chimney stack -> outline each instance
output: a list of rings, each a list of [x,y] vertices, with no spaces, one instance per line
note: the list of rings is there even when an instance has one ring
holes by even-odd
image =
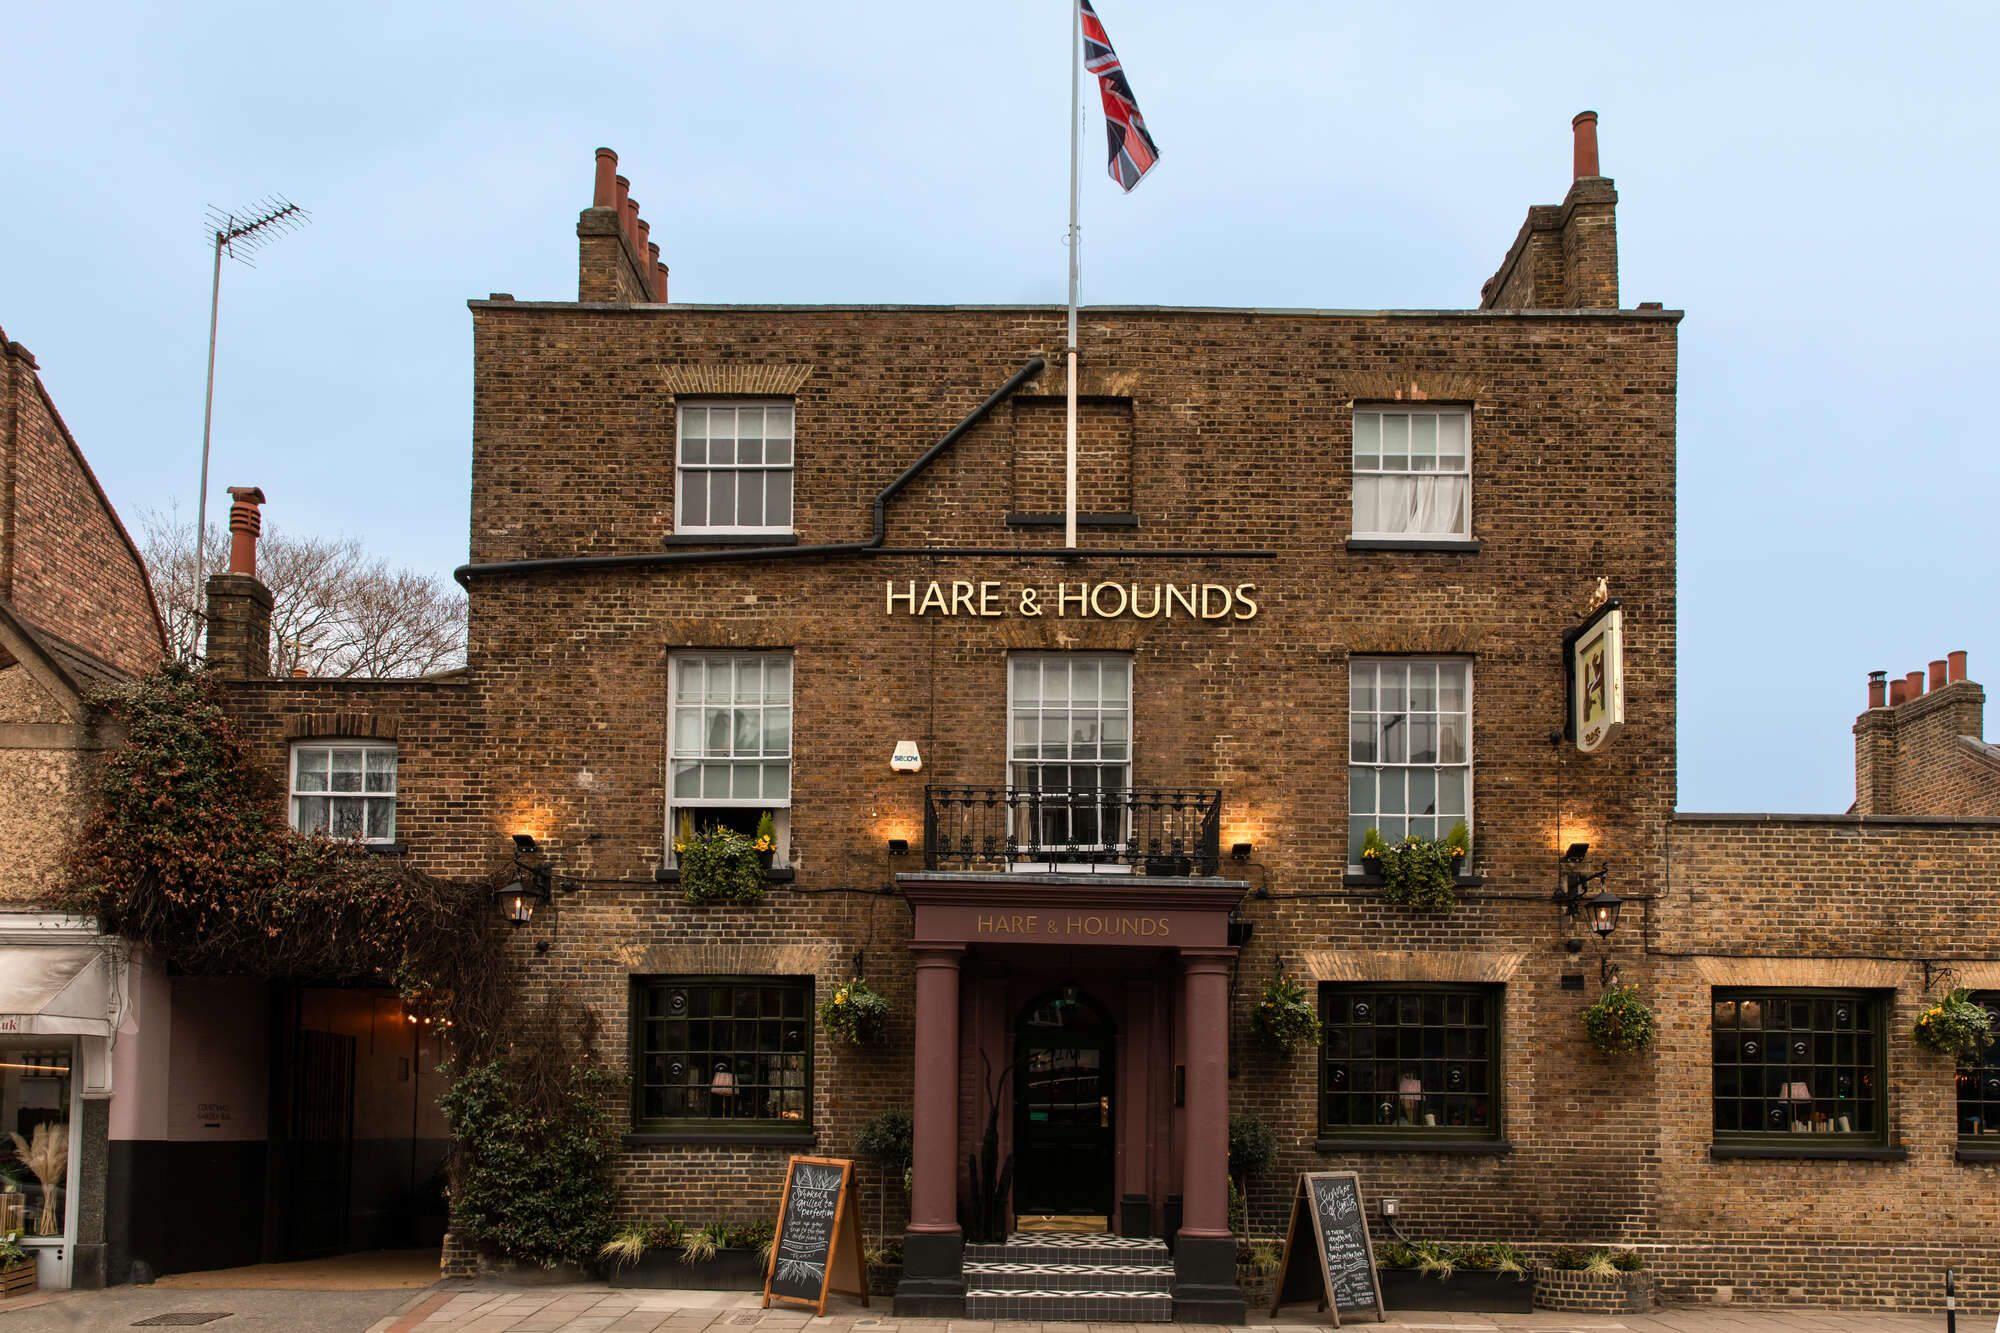
[[[618,155],[607,146],[596,149],[592,202],[579,216],[577,231],[579,242],[578,301],[622,305],[663,302],[665,298],[656,272],[658,257],[649,240],[651,224],[640,216],[640,203],[632,197],[630,179],[618,172]]]
[[[1967,650],[1957,650],[1949,653],[1947,657],[1947,682],[1952,683],[1964,681],[1967,677]]]
[[[256,576],[256,548],[261,529],[260,507],[266,497],[259,487],[228,487],[233,500],[230,512],[231,546],[228,571],[210,576],[206,584],[206,660],[210,667],[231,678],[269,676],[273,594]]]
[[[1587,109],[1573,118],[1573,176],[1577,179],[1601,176],[1597,138],[1597,112]]]
[[[1868,708],[1872,710],[1885,707],[1887,686],[1886,684],[1886,671],[1874,671],[1869,674],[1867,690]]]

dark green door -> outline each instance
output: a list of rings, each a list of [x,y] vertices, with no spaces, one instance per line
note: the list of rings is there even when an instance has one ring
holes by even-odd
[[[1035,1001],[1024,1010],[1019,1020],[1015,1141],[1015,1210],[1017,1215],[1110,1215],[1113,1189],[1113,1040],[1108,1022],[1089,998],[1054,995]]]

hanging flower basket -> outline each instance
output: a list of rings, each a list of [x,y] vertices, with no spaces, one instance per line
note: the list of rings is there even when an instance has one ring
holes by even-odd
[[[1321,1024],[1304,986],[1281,972],[1265,989],[1252,1015],[1251,1026],[1258,1040],[1270,1049],[1288,1053],[1299,1046],[1316,1045],[1321,1038]]]
[[[1432,840],[1409,836],[1397,843],[1386,843],[1374,827],[1365,832],[1362,856],[1364,866],[1382,877],[1384,897],[1390,902],[1423,911],[1448,912],[1455,906],[1457,881],[1469,854],[1469,834],[1462,820],[1454,825],[1444,839]]]
[[[1994,1041],[1993,1018],[1984,1007],[1973,1001],[1967,989],[1958,988],[1918,1015],[1912,1034],[1918,1044],[1936,1053],[1961,1058],[1976,1056]]]
[[[885,1034],[891,1010],[890,1000],[870,988],[864,980],[857,978],[839,985],[819,1007],[820,1021],[831,1035],[850,1044],[858,1045],[873,1044]]]
[[[1607,987],[1597,1001],[1583,1011],[1582,1020],[1587,1035],[1597,1049],[1608,1054],[1630,1054],[1640,1052],[1652,1044],[1657,1032],[1657,1020],[1652,1010],[1640,997],[1635,987],[1615,982]]]

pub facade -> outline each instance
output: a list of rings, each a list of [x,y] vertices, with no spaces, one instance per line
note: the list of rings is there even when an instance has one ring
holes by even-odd
[[[617,1183],[632,1221],[769,1216],[790,1154],[853,1156],[862,1127],[888,1111],[914,1117],[908,1184],[861,1160],[869,1243],[902,1242],[898,1313],[1240,1322],[1238,1245],[1281,1230],[1297,1171],[1352,1168],[1410,1237],[1638,1247],[1674,1294],[1713,1299],[1913,1299],[1935,1240],[1822,1292],[1771,1211],[1820,1164],[1710,1148],[1887,1148],[1909,1123],[1895,1024],[1922,992],[1899,963],[1869,973],[1868,1059],[1828,1012],[1826,1076],[1886,1099],[1805,1145],[1765,1132],[1762,1083],[1731,1082],[1731,1132],[1710,1134],[1712,1008],[1742,987],[1823,988],[1805,942],[1765,918],[1770,969],[1698,961],[1735,952],[1730,916],[1683,876],[1706,826],[1675,819],[1675,426],[1678,311],[1619,300],[1613,191],[1588,112],[1574,124],[1574,176],[1562,204],[1532,208],[1473,309],[1436,311],[1086,308],[1080,323],[1078,546],[1064,546],[1064,311],[1054,307],[686,305],[667,301],[667,272],[608,149],[581,220],[578,301],[475,300],[468,668],[447,682],[331,682],[264,677],[255,599],[216,615],[210,654],[305,826],[358,835],[441,873],[480,876],[511,864],[549,893],[514,939],[528,995],[587,1006],[601,1056],[631,1077]],[[1611,608],[1622,623],[1618,733],[1586,751],[1575,732],[1564,636]],[[1464,827],[1448,911],[1390,902],[1369,843],[1449,839]],[[1656,1053],[1613,1059],[1584,1040],[1580,1012],[1617,975],[1656,1002],[1664,1035]],[[704,832],[726,826],[769,846],[758,893],[693,903]],[[1322,1023],[1321,1042],[1286,1053],[1256,1039],[1255,1010],[1293,986]],[[1230,1117],[1253,1116],[1276,1134],[1277,1157],[1231,1208]],[[821,1012],[862,983],[888,1003],[879,1041],[847,1042]],[[1766,1288],[1705,1244],[1705,1210],[1728,1199]],[[1858,1246],[1894,1251],[1887,1215],[1836,1227]],[[1955,1161],[1939,1187],[1972,1201],[1992,1178]],[[1609,932],[1595,930],[1577,883],[1618,900]],[[1863,1195],[1894,1189],[1846,1158]]]

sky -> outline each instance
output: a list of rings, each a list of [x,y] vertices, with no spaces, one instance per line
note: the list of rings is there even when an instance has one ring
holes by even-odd
[[[37,354],[45,382],[128,525],[150,510],[196,507],[211,266],[203,216],[281,192],[310,211],[311,225],[223,272],[210,511],[230,484],[261,484],[273,525],[354,536],[396,563],[443,574],[467,554],[472,297],[575,298],[577,211],[588,204],[595,147],[613,146],[672,269],[672,298],[692,302],[1062,302],[1069,74],[1064,0],[593,4],[85,5],[5,0],[0,66],[0,326]],[[1995,174],[2000,10],[1970,6],[1436,4],[1103,0],[1098,5],[1161,151],[1161,166],[1129,197],[1102,175],[1102,123],[1090,116],[1084,181],[1085,303],[1423,309],[1473,306],[1531,204],[1559,202],[1570,177],[1570,116],[1597,109],[1604,172],[1617,182],[1622,299],[1682,309],[1679,413],[1679,802],[1681,809],[1842,811],[1852,799],[1852,726],[1870,668],[1901,674],[1963,647],[1975,678],[2000,679],[1993,573],[2000,565],[2000,455],[1978,407],[1995,376]]]

